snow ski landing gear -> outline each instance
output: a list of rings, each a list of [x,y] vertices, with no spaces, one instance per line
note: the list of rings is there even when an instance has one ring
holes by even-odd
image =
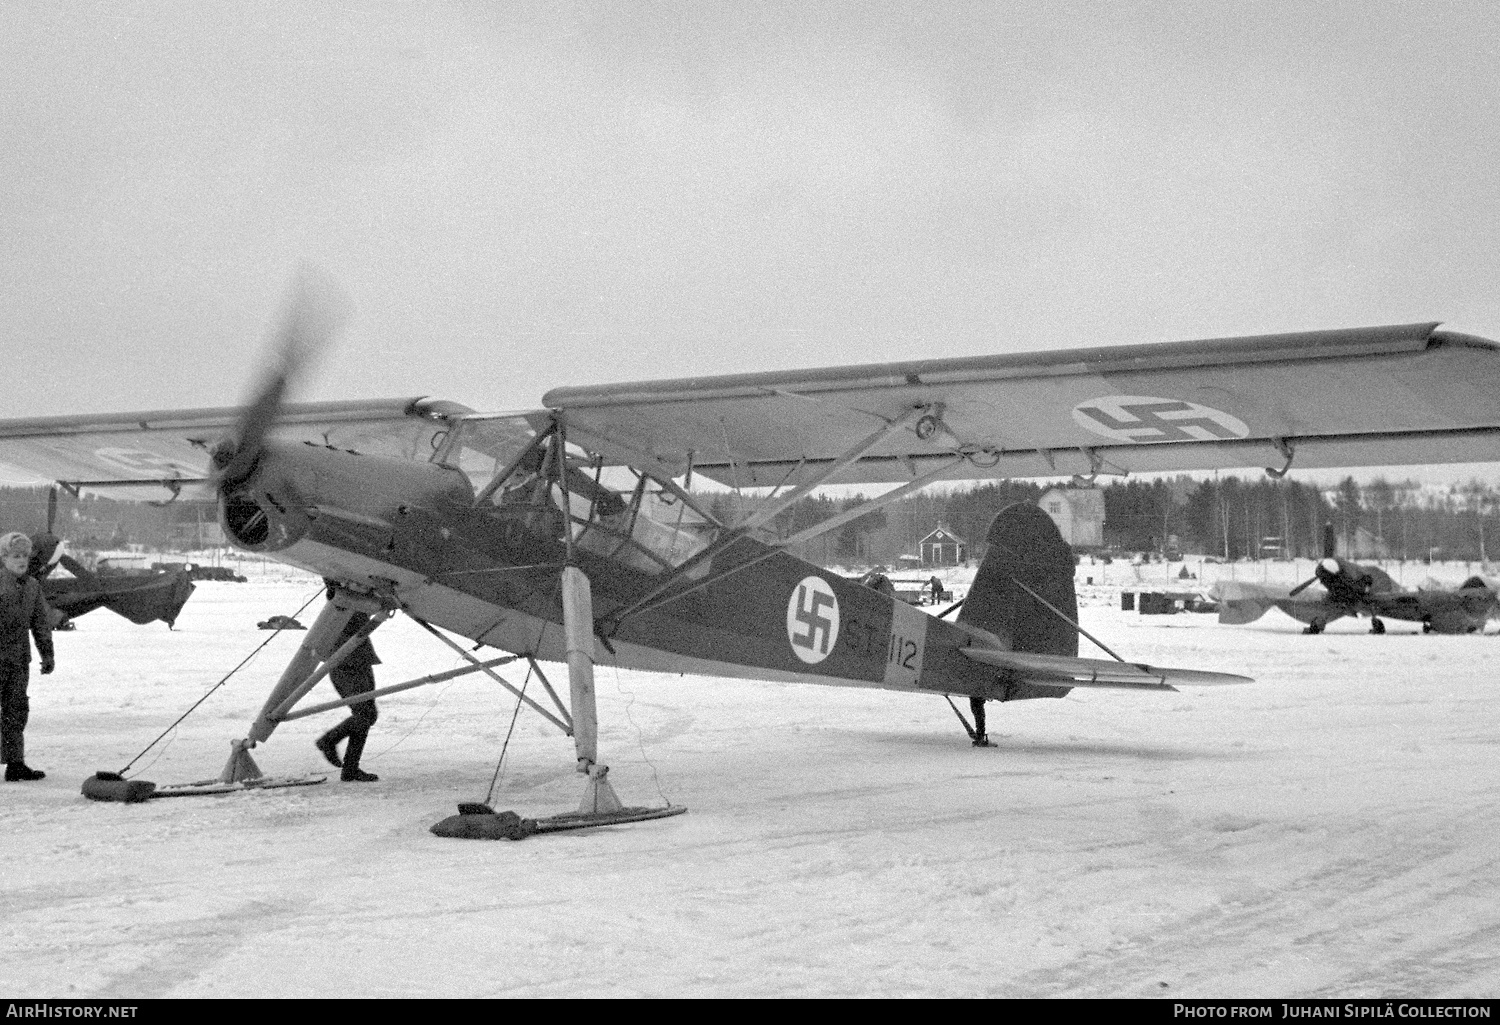
[[[578,811],[539,818],[524,818],[511,811],[496,812],[486,803],[460,803],[457,815],[447,817],[429,828],[434,835],[451,838],[518,840],[536,834],[622,824],[674,816],[686,812],[686,806],[668,806],[660,808],[623,806],[608,779],[609,767],[598,762],[597,715],[594,683],[594,624],[590,581],[580,569],[570,564],[561,571],[561,590],[566,661],[569,673],[572,730],[579,773],[587,776]]]
[[[459,813],[442,820],[429,828],[434,835],[451,838],[521,840],[531,835],[650,820],[678,815],[687,812],[686,806],[669,806],[662,808],[628,807],[611,812],[591,813],[577,812],[536,819],[522,817],[511,811],[495,812],[484,804],[459,804]]]
[[[121,803],[137,803],[156,798],[186,796],[221,795],[249,790],[268,789],[319,784],[325,781],[325,776],[261,777],[235,782],[213,779],[184,784],[158,786],[152,782],[139,779],[126,779],[118,774],[101,771],[83,782],[81,794],[91,800]]]
[[[185,796],[209,796],[236,793],[249,790],[258,790],[315,785],[325,782],[327,777],[322,775],[307,775],[303,776],[273,777],[263,776],[238,782],[226,782],[216,779],[184,784],[175,784],[158,787],[150,796],[154,798]]]

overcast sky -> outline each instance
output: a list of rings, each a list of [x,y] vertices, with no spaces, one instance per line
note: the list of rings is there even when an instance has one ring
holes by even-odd
[[[241,398],[281,295],[300,260],[317,262],[346,286],[355,312],[340,345],[302,393],[307,398],[433,394],[484,409],[530,408],[554,385],[1429,320],[1500,339],[1500,6],[1489,3],[536,3],[106,3],[0,0],[0,183],[0,319],[9,373],[4,415],[230,404]]]

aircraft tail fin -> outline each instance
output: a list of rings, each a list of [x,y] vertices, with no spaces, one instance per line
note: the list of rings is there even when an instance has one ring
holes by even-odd
[[[987,551],[958,617],[960,621],[993,633],[1009,644],[1012,651],[1071,656],[1078,655],[1077,604],[1074,586],[1074,555],[1049,516],[1037,506],[1019,502],[1004,508],[994,519],[986,536]]]

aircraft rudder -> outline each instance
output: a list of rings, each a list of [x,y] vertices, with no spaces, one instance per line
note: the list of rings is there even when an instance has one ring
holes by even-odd
[[[986,537],[987,551],[960,612],[959,620],[998,635],[1015,651],[1070,656],[1078,655],[1077,604],[1074,582],[1075,556],[1050,517],[1035,504],[1017,503],[1002,509],[992,522]]]

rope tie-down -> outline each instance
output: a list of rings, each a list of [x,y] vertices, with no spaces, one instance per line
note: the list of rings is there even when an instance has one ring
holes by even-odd
[[[81,793],[92,800],[126,803],[136,803],[167,794],[159,792],[155,782],[125,776],[130,769],[153,748],[176,729],[181,723],[252,660],[286,628],[279,625],[274,631],[139,752],[117,772],[99,771],[84,781]],[[292,622],[323,592],[320,587],[290,618]],[[239,754],[254,768],[253,777],[262,775],[246,751],[231,754],[231,760]]]

